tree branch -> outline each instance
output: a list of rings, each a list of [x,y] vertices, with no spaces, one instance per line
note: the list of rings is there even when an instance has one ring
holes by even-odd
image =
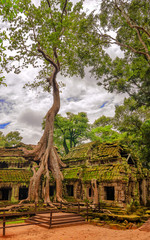
[[[149,61],[150,59],[149,57],[150,57],[148,53],[148,57],[147,54],[147,52],[137,50],[129,45],[125,44],[124,44],[120,42],[116,39],[112,37],[111,36],[106,34],[103,34],[100,36],[104,37],[109,38],[115,42],[108,41],[108,42],[105,41],[104,43],[116,44],[123,47],[130,49],[132,52],[136,53],[147,56],[148,59]]]
[[[66,13],[66,9],[68,1],[69,0],[65,0],[64,6],[62,11],[61,18],[61,24],[63,20],[64,13]]]
[[[56,28],[54,23],[53,16],[50,10],[50,15],[52,22],[54,30],[56,33]],[[49,0],[47,0],[48,5],[51,11],[51,5]]]
[[[60,70],[60,64],[57,53],[56,48],[55,46],[53,49],[54,55],[57,61],[57,65],[59,70]]]
[[[143,30],[143,32],[145,32],[150,38],[150,33],[143,27],[133,24],[130,18],[126,12],[121,8],[123,7],[119,7],[118,2],[117,4],[117,0],[115,0],[115,6],[121,13],[125,19],[130,28],[135,29],[137,33],[137,35],[141,44],[142,44],[145,50],[145,52],[142,52],[135,49],[130,46],[126,45],[129,48],[134,52],[145,55],[147,58],[149,62],[150,60],[150,56],[149,51],[144,41],[143,41],[139,31],[139,29]]]
[[[45,51],[40,48],[40,44],[38,42],[38,52],[42,53],[42,54],[45,59],[46,60],[52,65],[54,66],[57,71],[59,70],[57,65],[56,64],[53,60],[54,59],[52,59],[44,52]]]

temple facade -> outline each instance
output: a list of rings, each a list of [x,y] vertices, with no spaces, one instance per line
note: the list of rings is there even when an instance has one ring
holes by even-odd
[[[132,202],[133,201],[139,204],[145,205],[150,204],[150,180],[149,171],[143,168],[137,158],[130,153],[130,151],[123,146],[116,144],[102,144],[98,142],[91,142],[71,149],[69,153],[65,157],[61,158],[66,165],[62,170],[64,178],[63,187],[63,197],[67,199],[71,198],[80,201],[88,201],[92,203],[104,202],[116,204],[122,206]],[[32,159],[26,158],[22,150],[15,148],[11,148],[7,149],[0,149],[0,201],[8,200],[14,202],[27,198],[29,184],[32,173],[31,169],[32,163]],[[55,200],[55,182],[51,175],[50,190],[50,197]],[[42,179],[39,193],[42,199]]]

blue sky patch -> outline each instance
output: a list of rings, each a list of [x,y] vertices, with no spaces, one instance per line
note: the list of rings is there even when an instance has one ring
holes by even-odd
[[[109,101],[105,101],[100,107],[101,108],[103,108],[108,102]]]
[[[6,123],[0,124],[0,129],[4,129],[12,122],[8,122]]]

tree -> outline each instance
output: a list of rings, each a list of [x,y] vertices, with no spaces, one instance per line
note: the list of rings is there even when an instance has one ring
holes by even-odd
[[[40,165],[37,171],[33,167],[33,177],[31,178],[28,195],[28,200],[33,200],[38,203],[38,191],[42,174],[44,176],[44,186],[43,191],[45,203],[51,204],[49,196],[49,184],[50,178],[49,171],[51,171],[56,183],[56,197],[57,201],[62,201],[62,181],[63,177],[59,167],[64,166],[59,157],[53,143],[54,120],[60,108],[60,104],[59,87],[56,78],[59,72],[63,75],[71,76],[75,75],[83,77],[85,64],[88,65],[88,60],[86,63],[82,61],[82,53],[87,47],[85,44],[85,39],[93,39],[93,30],[96,23],[93,13],[88,15],[84,13],[82,7],[83,1],[80,1],[73,5],[70,0],[46,0],[40,1],[40,5],[36,6],[29,0],[21,0],[18,4],[20,9],[22,9],[22,13],[10,20],[9,37],[9,50],[15,51],[15,56],[9,58],[12,62],[18,60],[21,64],[19,66],[13,65],[9,68],[6,64],[7,71],[14,69],[14,73],[19,73],[22,66],[23,67],[28,67],[30,63],[35,67],[39,67],[40,70],[38,78],[39,82],[34,82],[31,86],[37,86],[42,85],[46,91],[53,91],[53,104],[46,116],[45,128],[43,135],[35,149],[29,153],[31,155],[40,160]],[[89,41],[88,49],[90,52],[90,47],[93,41]],[[84,35],[84,38],[80,37]]]
[[[116,142],[127,146],[140,160],[144,167],[150,168],[150,150],[149,152],[150,146],[149,140],[150,126],[150,108],[145,106],[137,107],[138,105],[136,101],[132,98],[124,99],[124,104],[120,105],[121,106],[116,106],[115,113],[115,117],[111,118],[104,116],[101,117],[96,120],[95,121],[91,128],[91,132],[89,134],[90,139],[93,141],[98,140],[101,142],[105,142],[109,143]]]
[[[4,147],[6,142],[6,140],[4,135],[0,130],[0,147]]]
[[[94,122],[91,126],[91,130],[88,134],[88,137],[93,141],[97,141],[110,143],[118,141],[120,137],[120,133],[115,130],[117,129],[113,129],[113,118],[111,117],[107,117],[103,115],[104,116],[102,116],[94,121]]]
[[[107,117],[104,115],[94,121],[93,126],[92,124],[92,128],[97,127],[101,127],[99,126],[103,127],[107,125],[111,125],[113,120],[113,118],[111,117]]]
[[[93,141],[97,141],[109,143],[115,142],[120,140],[120,133],[115,130],[113,130],[113,126],[111,125],[107,125],[103,127],[101,126],[102,127],[97,127],[92,129],[89,135],[89,138]]]
[[[122,58],[118,57],[113,60],[112,61],[109,57],[103,67],[98,62],[94,64],[93,71],[98,78],[105,75],[104,80],[98,83],[103,85],[106,89],[111,92],[115,91],[124,93],[127,92],[129,96],[133,96],[135,100],[139,103],[139,106],[144,105],[150,106],[150,77],[149,79],[150,71],[150,7],[149,0],[141,0],[143,1],[135,0],[106,0],[101,2],[101,8],[99,18],[100,22],[99,33],[99,37],[105,48],[106,49],[113,45],[118,45],[123,53]],[[110,31],[114,32],[114,34],[109,34]]]
[[[122,143],[127,145],[140,159],[144,166],[148,167],[149,168],[150,167],[150,163],[149,158],[150,160],[149,143],[149,135],[150,127],[149,123],[150,115],[150,108],[143,106],[137,108],[137,104],[135,100],[133,98],[129,98],[124,100],[124,104],[116,107],[115,115],[113,120],[114,126],[121,134],[122,132],[122,137],[120,140]]]
[[[57,145],[63,145],[64,150],[66,154],[69,152],[70,148],[75,147],[81,140],[84,136],[86,136],[87,131],[89,124],[88,126],[88,121],[87,114],[83,112],[77,113],[79,114],[75,114],[68,112],[66,113],[68,117],[62,117],[61,115],[57,115],[55,119],[54,126],[55,127],[54,134],[54,141],[56,144]]]
[[[15,147],[19,145],[22,139],[22,137],[21,137],[19,132],[17,131],[13,131],[9,132],[5,137],[4,135],[1,131],[0,134],[0,147]]]
[[[0,85],[2,85],[2,84],[6,86],[6,83],[4,82],[5,78],[3,70],[4,65],[6,65],[8,63],[7,58],[7,56],[5,52],[6,48],[4,45],[4,41],[8,39],[8,37],[6,33],[6,26],[2,24],[5,22],[6,24],[7,20],[13,19],[18,13],[17,9],[18,10],[21,12],[22,12],[22,8],[21,10],[18,5],[19,1],[20,0],[0,0],[0,18],[2,20],[1,24],[0,35]],[[3,17],[2,19],[1,17],[2,15]]]
[[[17,131],[12,131],[8,133],[5,137],[6,140],[5,147],[14,147],[18,145],[19,145],[20,141],[21,143],[22,137],[21,138],[20,133]]]

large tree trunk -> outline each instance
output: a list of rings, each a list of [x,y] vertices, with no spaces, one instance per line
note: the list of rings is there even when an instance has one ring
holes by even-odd
[[[56,182],[56,200],[60,202],[61,200],[62,202],[62,184],[63,176],[60,170],[60,167],[64,167],[64,165],[61,161],[53,144],[54,119],[59,110],[60,106],[60,101],[59,90],[58,85],[56,81],[57,69],[55,68],[50,79],[48,79],[50,84],[53,88],[53,104],[46,116],[45,130],[44,131],[43,135],[38,144],[34,150],[29,152],[28,155],[30,155],[34,156],[35,160],[40,160],[40,164],[38,170],[36,171],[34,167],[33,170],[33,177],[31,178],[29,188],[27,201],[28,199],[29,201],[33,200],[37,203],[39,199],[39,188],[41,181],[41,177],[43,174],[44,178],[44,182],[43,186],[44,186],[43,192],[44,198],[44,203],[51,204],[49,194],[49,185],[50,177],[49,172],[51,171],[54,178]]]

